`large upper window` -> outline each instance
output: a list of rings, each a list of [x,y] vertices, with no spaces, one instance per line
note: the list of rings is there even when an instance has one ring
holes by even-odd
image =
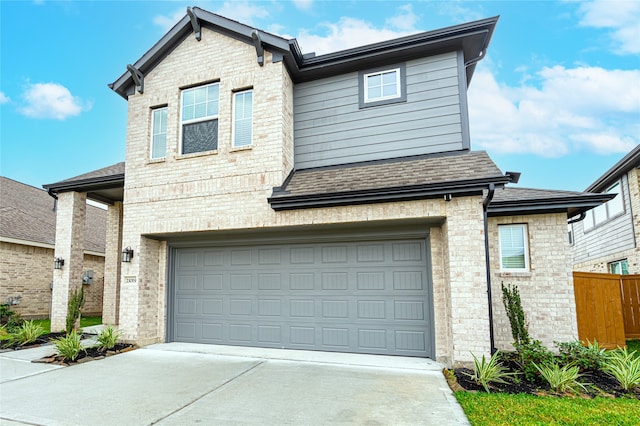
[[[527,226],[524,224],[516,224],[514,225],[499,225],[500,259],[500,264],[501,270],[510,271],[529,271],[528,241]]]
[[[360,108],[382,105],[406,101],[406,73],[404,63],[383,68],[372,69],[359,72],[359,98]]]
[[[159,158],[164,158],[166,154],[167,128],[167,107],[160,108],[152,109],[152,130],[151,143],[150,158],[154,159]]]
[[[208,85],[182,90],[182,111],[181,115],[182,131],[182,154],[186,154],[205,151],[216,150],[218,146],[218,123],[219,101],[219,83],[213,83]]]
[[[593,209],[588,211],[584,220],[584,224],[583,226],[585,231],[589,230],[623,213],[624,213],[624,202],[621,187],[621,181],[618,181],[609,187],[604,193],[617,195],[615,197],[604,204],[600,205]]]
[[[236,147],[248,146],[252,144],[253,91],[250,90],[234,93],[234,106],[233,129],[233,146]]]

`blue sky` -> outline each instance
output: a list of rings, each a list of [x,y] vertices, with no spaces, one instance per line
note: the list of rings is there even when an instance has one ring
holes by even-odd
[[[127,102],[107,87],[147,50],[194,5],[276,34],[297,38],[303,52],[324,53],[497,15],[501,15],[485,59],[478,65],[468,93],[472,150],[486,150],[502,170],[523,172],[518,186],[554,189],[583,190],[640,142],[640,1],[383,1],[319,1],[315,0],[238,2],[196,1],[0,1],[0,171],[1,175],[39,187],[124,160]]]

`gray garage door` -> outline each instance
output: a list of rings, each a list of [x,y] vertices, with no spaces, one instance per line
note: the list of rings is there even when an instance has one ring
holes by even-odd
[[[175,253],[174,278],[172,285],[170,338],[175,341],[233,345],[411,356],[433,357],[432,337],[433,333],[431,289],[425,240],[378,241],[196,248],[177,249]]]

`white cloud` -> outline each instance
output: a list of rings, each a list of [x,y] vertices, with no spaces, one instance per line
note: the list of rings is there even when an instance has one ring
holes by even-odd
[[[420,17],[414,14],[411,5],[407,4],[399,7],[396,15],[387,18],[384,27],[378,28],[371,23],[360,19],[348,17],[341,17],[336,23],[328,22],[321,23],[313,30],[301,30],[297,38],[300,45],[304,52],[316,52],[316,54],[323,54],[392,39],[419,32],[415,27]]]
[[[415,31],[415,27],[420,17],[413,12],[413,8],[411,4],[407,4],[399,7],[399,13],[396,15],[391,17],[386,20],[386,25],[392,28],[394,28],[400,31]]]
[[[528,81],[514,87],[498,83],[492,73],[480,65],[476,71],[469,92],[469,109],[472,143],[474,147],[501,153],[530,153],[546,157],[557,157],[584,150],[598,153],[627,152],[640,142],[640,124],[637,119],[640,114],[640,71],[607,70],[597,67],[566,68],[559,66],[544,68],[535,74],[535,81]]]
[[[307,11],[311,9],[313,5],[313,0],[293,0],[294,5],[297,9]]]
[[[0,104],[4,104],[9,102],[10,100],[10,98],[9,97],[5,95],[5,93],[0,91]]]
[[[255,4],[251,4],[245,1],[226,1],[218,9],[214,9],[213,5],[205,8],[211,11],[226,18],[232,19],[247,25],[254,25],[255,20],[265,18],[269,16],[268,10]],[[186,6],[166,15],[158,15],[153,18],[153,24],[160,26],[164,32],[168,31],[186,15]]]
[[[640,54],[640,3],[636,0],[617,1],[613,2],[609,0],[595,0],[595,1],[580,3],[579,12],[582,16],[580,25],[590,27],[610,29],[612,31],[611,36],[617,46],[615,48],[618,54]]]
[[[42,119],[52,119],[63,120],[70,117],[79,115],[83,111],[89,110],[91,105],[82,101],[80,98],[73,96],[67,88],[57,83],[37,83],[35,84],[30,84],[22,95],[23,102],[23,106],[19,108],[19,112],[28,117]]]

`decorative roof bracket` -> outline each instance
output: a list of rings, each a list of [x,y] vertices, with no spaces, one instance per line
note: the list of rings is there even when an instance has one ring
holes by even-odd
[[[191,24],[197,41],[201,41],[201,26],[198,20],[198,19],[193,11],[190,7],[187,7],[187,13],[190,19]]]
[[[252,38],[254,45],[256,49],[257,57],[257,61],[260,66],[264,66],[264,49],[263,47],[261,38],[259,33],[258,30],[253,30],[252,34]]]
[[[138,93],[142,94],[144,90],[144,76],[138,69],[133,66],[129,64],[127,66],[127,70],[130,72],[134,82],[136,86],[136,89]]]

